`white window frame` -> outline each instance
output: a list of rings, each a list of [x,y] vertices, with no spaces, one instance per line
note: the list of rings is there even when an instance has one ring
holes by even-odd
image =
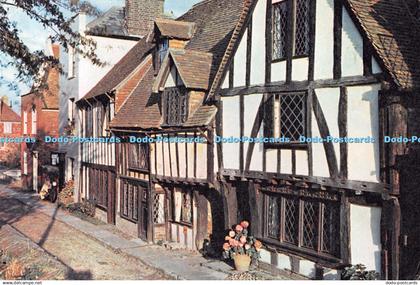
[[[37,112],[36,108],[34,108],[32,109],[31,118],[31,134],[36,135],[37,133]]]
[[[12,122],[4,122],[3,125],[3,133],[6,134],[12,134],[12,130],[13,124]]]
[[[28,156],[26,150],[23,154],[23,174],[26,175],[28,174]]]
[[[26,134],[24,135],[28,134],[28,124],[27,111],[24,111],[23,116],[24,125],[23,128],[24,128],[23,130],[23,134]]]
[[[74,48],[70,46],[68,49],[68,79],[74,78],[75,76],[75,52]]]

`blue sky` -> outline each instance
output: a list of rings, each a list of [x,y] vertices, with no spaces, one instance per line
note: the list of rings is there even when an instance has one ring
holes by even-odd
[[[28,18],[25,14],[20,11],[15,9],[10,11],[9,13],[14,21],[15,21],[20,32],[21,37],[31,50],[35,50],[44,49],[46,45],[46,40],[50,32]],[[171,12],[171,10],[176,17],[182,15],[195,4],[203,0],[165,0],[165,12]],[[125,0],[91,0],[90,2],[101,11],[105,11],[113,6],[125,6]],[[13,103],[15,111],[19,111],[20,105],[19,95],[12,91],[10,91],[8,87],[0,84],[0,96],[7,95]],[[17,72],[12,68],[0,70],[0,77],[2,77],[8,81],[15,81]],[[26,84],[19,83],[20,94],[24,94],[29,91],[30,87],[25,85]]]

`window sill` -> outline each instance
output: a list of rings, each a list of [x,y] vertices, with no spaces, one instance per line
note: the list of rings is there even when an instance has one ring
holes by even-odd
[[[293,143],[265,143],[264,146],[267,149],[306,149],[308,148],[308,144],[304,143],[300,143],[296,142],[295,143],[291,142]]]
[[[177,225],[190,227],[191,229],[193,226],[193,224],[192,223],[188,223],[179,221],[170,220],[169,222]]]

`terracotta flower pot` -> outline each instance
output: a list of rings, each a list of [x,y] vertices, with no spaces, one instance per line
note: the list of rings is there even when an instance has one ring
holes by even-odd
[[[251,260],[250,256],[243,254],[236,254],[234,257],[234,262],[236,270],[241,272],[248,271],[250,266]]]

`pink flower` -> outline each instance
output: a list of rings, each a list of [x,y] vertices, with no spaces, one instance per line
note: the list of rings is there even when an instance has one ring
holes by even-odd
[[[235,229],[237,233],[242,232],[243,228],[242,226],[238,224],[239,225],[236,225]]]
[[[235,236],[235,232],[231,230],[229,233],[229,236],[233,238]]]
[[[245,249],[248,250],[252,247],[248,244],[245,244]]]
[[[239,242],[238,241],[238,245],[236,246],[243,247],[245,245],[243,244]]]
[[[244,220],[244,222],[243,220],[240,224],[244,229],[248,228],[249,224],[249,222]]]
[[[241,236],[240,238],[240,242],[243,244],[245,244],[247,240],[246,236]]]
[[[230,246],[236,246],[236,240],[232,239],[230,239],[228,243],[229,243]]]
[[[232,238],[230,236],[226,236],[225,239],[225,241],[228,241]]]

